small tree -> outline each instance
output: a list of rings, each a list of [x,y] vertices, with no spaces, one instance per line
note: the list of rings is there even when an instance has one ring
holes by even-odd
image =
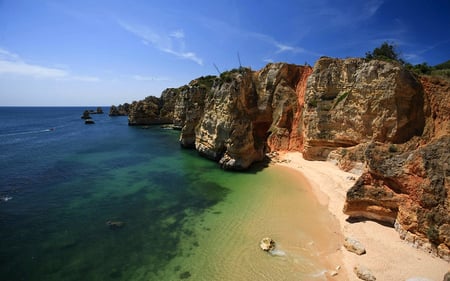
[[[376,48],[371,52],[366,52],[366,59],[370,60],[375,59],[386,60],[391,61],[389,60],[397,61],[403,64],[404,64],[404,62],[400,57],[399,53],[396,51],[396,47],[394,45],[387,43],[389,42],[383,42],[381,46]]]

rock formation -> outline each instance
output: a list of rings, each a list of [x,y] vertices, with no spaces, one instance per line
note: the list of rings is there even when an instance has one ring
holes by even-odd
[[[264,237],[260,242],[260,248],[265,251],[271,251],[275,249],[275,241],[272,239],[268,237]]]
[[[194,148],[202,155],[218,162],[225,169],[247,169],[252,163],[263,160],[268,152],[287,150],[301,151],[306,159],[315,160],[333,159],[342,169],[356,171],[361,175],[348,192],[344,212],[352,217],[361,217],[383,221],[396,226],[402,237],[418,246],[425,247],[442,257],[450,257],[450,169],[450,83],[441,79],[415,76],[398,63],[377,60],[351,59],[342,60],[324,57],[317,61],[314,68],[282,63],[269,64],[259,71],[241,68],[225,72],[218,76],[201,77],[180,88],[164,90],[160,98],[150,97],[129,106],[129,125],[170,123],[181,129],[180,140],[181,147]]]
[[[308,159],[326,159],[330,151],[334,150],[339,147],[349,147],[372,141],[395,143],[402,143],[417,135],[421,135],[424,127],[423,98],[422,88],[418,80],[409,72],[397,64],[375,60],[367,62],[363,59],[350,59],[342,60],[323,57],[317,62],[307,83],[303,124],[305,132],[304,157]]]
[[[167,89],[162,94],[161,98],[150,96],[141,101],[137,101],[133,102],[130,106],[128,117],[128,123],[130,126],[137,125],[145,125],[164,124],[168,124],[173,122],[173,102],[171,99],[176,98],[171,89]]]
[[[179,88],[179,93],[174,108],[173,124],[181,129],[180,142],[181,146],[187,148],[195,148],[196,131],[195,131],[198,124],[203,115],[206,99],[210,92],[216,78],[215,76],[209,76],[205,77],[201,77],[192,81],[189,85]]]
[[[437,79],[421,78],[424,86],[424,101],[425,125],[422,137],[415,137],[404,143],[395,145],[376,142],[369,143],[365,151],[364,161],[367,165],[366,170],[348,192],[344,212],[350,216],[370,218],[394,224],[401,237],[418,247],[423,248],[445,259],[450,259],[450,133],[449,115],[450,111],[450,83]]]
[[[358,255],[362,255],[366,253],[366,250],[363,244],[354,238],[346,237],[343,245],[347,250],[354,253]]]
[[[376,281],[376,278],[371,271],[366,266],[362,265],[356,265],[353,270],[356,276],[360,279],[366,281]]]
[[[116,106],[114,105],[111,106],[109,112],[109,116],[126,116],[129,114],[129,110],[130,104],[128,103],[124,103],[124,104]]]

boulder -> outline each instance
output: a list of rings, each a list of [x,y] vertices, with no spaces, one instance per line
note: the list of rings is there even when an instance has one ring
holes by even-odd
[[[375,281],[376,279],[372,272],[366,267],[363,265],[356,265],[353,270],[359,279],[366,281]]]
[[[357,240],[349,237],[346,237],[344,243],[344,247],[349,251],[354,253],[358,255],[362,255],[366,253],[366,251],[364,245]]]
[[[450,271],[446,273],[443,279],[443,281],[450,281]]]
[[[275,246],[275,241],[272,239],[268,237],[266,237],[261,240],[260,245],[261,249],[265,251],[270,251],[274,250]]]

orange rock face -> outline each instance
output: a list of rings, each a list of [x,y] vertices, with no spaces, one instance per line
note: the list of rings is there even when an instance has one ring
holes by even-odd
[[[368,168],[353,187],[348,191],[344,212],[350,216],[371,218],[387,222],[394,223],[402,238],[445,259],[450,260],[450,123],[450,87],[447,81],[435,78],[421,77],[425,98],[424,108],[426,125],[422,136],[413,138],[406,143],[397,145],[378,143],[373,143],[368,146],[365,153],[365,162]]]

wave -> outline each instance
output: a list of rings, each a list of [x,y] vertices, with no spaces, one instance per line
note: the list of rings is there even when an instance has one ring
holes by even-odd
[[[34,130],[26,131],[16,132],[0,134],[0,138],[1,137],[17,136],[20,135],[35,134],[51,132],[55,131],[55,128],[51,128],[47,129]]]

